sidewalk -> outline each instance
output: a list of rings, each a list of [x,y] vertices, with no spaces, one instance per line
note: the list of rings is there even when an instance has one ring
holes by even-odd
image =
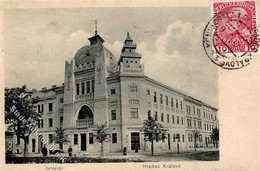
[[[156,149],[155,148],[154,155],[155,156],[152,156],[150,151],[148,152],[137,152],[139,153],[131,152],[126,155],[127,156],[122,155],[122,153],[117,153],[107,154],[106,157],[109,158],[124,158],[135,159],[139,159],[149,161],[190,161],[192,160],[188,158],[185,156],[192,155],[198,153],[207,152],[211,152],[218,151],[218,149],[214,148],[197,148],[196,153],[194,149],[180,149],[180,153],[178,155],[177,151],[156,151]]]
[[[197,148],[196,153],[193,147],[188,149],[180,149],[180,153],[178,155],[177,151],[157,151],[157,149],[154,150],[154,156],[152,156],[150,151],[148,152],[143,152],[139,151],[138,153],[132,152],[128,152],[127,155],[123,155],[122,153],[110,153],[106,154],[104,158],[108,158],[117,159],[115,158],[122,159],[138,159],[148,161],[194,161],[194,159],[191,159],[188,157],[187,156],[193,155],[197,153],[199,154],[201,153],[218,151],[218,149],[214,148]],[[100,157],[100,154],[89,154],[91,155],[81,156],[76,156],[80,158],[83,157],[89,157],[96,158]],[[42,157],[42,154],[28,154],[27,157]],[[68,157],[68,153],[60,153],[66,157]],[[56,155],[49,155],[47,157],[53,157]]]

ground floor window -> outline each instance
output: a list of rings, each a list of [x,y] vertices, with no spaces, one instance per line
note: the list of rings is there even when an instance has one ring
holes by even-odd
[[[47,135],[49,136],[49,143],[52,143],[53,141],[53,135],[51,134]]]
[[[74,145],[77,145],[78,143],[78,134],[74,134]]]
[[[36,143],[35,139],[32,139],[32,152],[35,152]]]
[[[20,143],[20,137],[21,136],[17,135],[17,143],[15,144],[19,145]]]
[[[89,144],[93,144],[94,143],[93,134],[94,133],[89,133]]]

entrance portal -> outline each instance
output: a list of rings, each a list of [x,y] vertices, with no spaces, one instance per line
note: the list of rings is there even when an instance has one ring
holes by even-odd
[[[84,133],[85,134],[80,134],[81,136],[81,151],[86,151],[86,134]]]
[[[132,132],[131,135],[131,150],[135,150],[136,148],[137,145],[139,149],[140,147],[140,136],[139,132]]]

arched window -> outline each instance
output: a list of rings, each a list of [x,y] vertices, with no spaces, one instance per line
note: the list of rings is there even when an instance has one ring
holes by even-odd
[[[80,111],[78,115],[78,119],[88,119],[93,118],[93,114],[90,108],[89,107],[84,105],[80,110]]]

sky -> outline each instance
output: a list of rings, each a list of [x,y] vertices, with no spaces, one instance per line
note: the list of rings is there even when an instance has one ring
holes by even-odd
[[[15,87],[25,85],[30,89],[34,88],[39,90],[43,87],[50,87],[53,85],[60,85],[64,82],[65,64],[65,60],[70,61],[81,47],[89,44],[88,38],[94,35],[95,27],[94,20],[98,19],[98,33],[105,41],[104,45],[118,58],[128,31],[137,45],[137,52],[142,54],[141,63],[145,64],[145,74],[154,79],[162,83],[180,90],[190,95],[211,105],[218,106],[218,67],[209,60],[204,51],[202,44],[202,40],[203,30],[210,18],[208,8],[204,7],[198,7],[194,8],[190,7],[148,8],[79,8],[71,9],[67,8],[61,9],[8,9],[4,11],[4,55],[5,87]]]

